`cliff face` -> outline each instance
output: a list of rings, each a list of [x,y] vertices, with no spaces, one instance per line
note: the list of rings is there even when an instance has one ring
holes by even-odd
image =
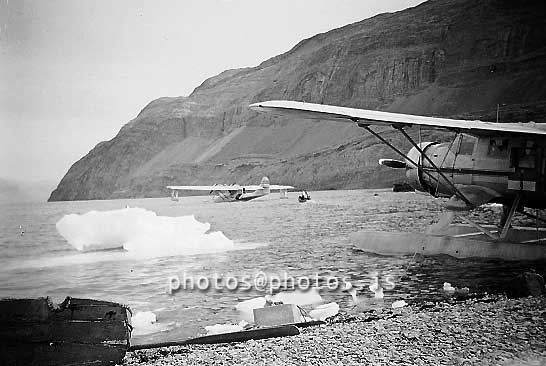
[[[355,126],[348,124],[314,123],[259,115],[246,108],[250,103],[273,99],[285,99],[424,115],[453,116],[495,120],[497,103],[501,105],[500,121],[544,121],[546,114],[546,15],[542,1],[475,0],[431,0],[416,7],[392,14],[382,14],[302,41],[288,52],[266,61],[257,67],[226,71],[203,82],[189,97],[161,98],[150,103],[110,141],[100,143],[88,154],[73,165],[51,195],[50,200],[98,199],[165,195],[165,186],[169,184],[221,183],[256,183],[264,175],[268,175],[272,183],[290,184],[310,189],[382,187],[401,179],[400,172],[377,166],[378,157],[396,157],[392,152]],[[402,138],[394,132],[386,131],[390,139],[404,146]]]

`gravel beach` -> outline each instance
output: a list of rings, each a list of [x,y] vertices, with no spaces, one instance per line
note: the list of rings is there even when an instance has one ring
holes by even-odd
[[[415,304],[402,308],[355,314],[344,313],[333,318],[328,324],[301,329],[301,334],[296,336],[246,342],[235,344],[181,346],[129,352],[123,365],[229,365],[233,364],[258,365],[461,365],[546,365],[546,296],[515,299],[501,297],[474,299],[458,302],[450,302]]]

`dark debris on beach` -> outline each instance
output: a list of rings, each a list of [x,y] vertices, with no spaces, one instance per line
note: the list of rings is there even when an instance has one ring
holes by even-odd
[[[301,335],[232,344],[182,346],[138,351],[127,354],[124,365],[524,365],[529,366],[546,365],[546,296],[509,299],[503,297],[477,299],[455,302],[430,303],[361,314],[341,314],[329,320],[328,324],[301,329]]]

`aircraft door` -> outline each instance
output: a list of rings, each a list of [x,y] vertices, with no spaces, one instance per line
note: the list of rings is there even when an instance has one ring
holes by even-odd
[[[497,192],[504,192],[506,188],[508,172],[511,170],[509,164],[510,149],[509,148],[510,144],[508,138],[501,136],[481,136],[478,142],[478,145],[474,153],[474,167],[472,179],[473,185],[476,185],[492,189]]]
[[[516,171],[508,177],[508,190],[520,191],[537,192],[545,193],[546,189],[545,184],[545,171],[546,159],[544,155],[544,149],[536,144],[532,141],[524,141],[523,147],[514,147],[511,152],[510,165]]]

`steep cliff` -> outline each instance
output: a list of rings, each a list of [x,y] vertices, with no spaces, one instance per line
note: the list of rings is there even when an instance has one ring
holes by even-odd
[[[290,184],[313,189],[382,187],[401,179],[400,172],[377,166],[378,157],[396,157],[392,152],[352,124],[313,123],[258,115],[247,108],[250,103],[272,99],[285,99],[435,116],[458,116],[494,120],[499,103],[501,121],[544,121],[546,114],[546,15],[542,1],[475,0],[431,0],[416,7],[390,14],[382,14],[302,41],[289,51],[264,62],[257,67],[226,71],[203,82],[189,97],[161,98],[150,103],[111,140],[100,144],[72,166],[51,196],[50,200],[98,199],[165,195],[165,185],[224,182],[255,183],[265,174],[274,183]],[[384,131],[389,138],[403,145],[402,138],[392,131]]]

